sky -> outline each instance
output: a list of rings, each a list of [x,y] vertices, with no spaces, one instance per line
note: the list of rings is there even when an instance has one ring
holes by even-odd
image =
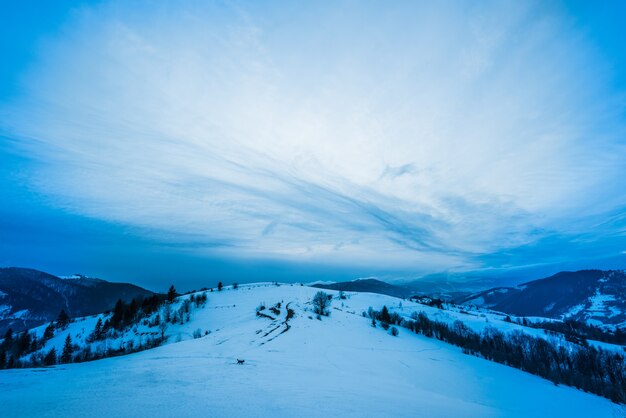
[[[0,14],[0,266],[33,267],[59,275],[77,273],[118,281],[131,281],[159,291],[172,282],[186,289],[214,284],[217,280],[247,282],[261,280],[306,281],[375,277],[396,282],[432,277],[466,280],[488,276],[503,281],[534,279],[566,269],[626,267],[626,32],[620,20],[626,13],[624,2],[455,1],[421,2],[338,1],[334,2],[90,1],[1,2]]]

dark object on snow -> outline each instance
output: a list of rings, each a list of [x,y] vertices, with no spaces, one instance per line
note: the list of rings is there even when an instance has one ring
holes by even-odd
[[[239,359],[237,359],[237,364],[241,365],[244,364],[245,360]]]

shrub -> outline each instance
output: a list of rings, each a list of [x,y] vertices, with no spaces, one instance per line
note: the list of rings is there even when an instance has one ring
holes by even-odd
[[[312,302],[314,311],[317,315],[324,316],[328,316],[329,314],[330,299],[329,298],[330,295],[322,291],[318,291],[314,296]]]

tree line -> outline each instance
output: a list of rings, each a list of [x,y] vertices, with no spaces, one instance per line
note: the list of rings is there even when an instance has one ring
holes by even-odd
[[[587,345],[569,344],[562,344],[526,334],[520,331],[505,333],[493,327],[487,327],[480,333],[473,330],[459,320],[450,325],[444,322],[429,319],[425,313],[413,313],[410,320],[403,318],[395,313],[390,313],[385,305],[380,312],[371,308],[364,315],[385,324],[396,324],[419,334],[455,345],[463,349],[463,353],[475,355],[531,373],[549,380],[556,384],[563,384],[605,397],[617,403],[626,403],[626,361],[622,353]]]
[[[573,342],[578,342],[587,343],[584,340],[588,339],[620,345],[626,345],[626,333],[621,328],[616,327],[615,331],[609,331],[582,321],[571,319],[567,319],[563,321],[526,321],[525,326],[549,331],[562,334],[569,340]]]
[[[73,342],[69,332],[64,341],[63,349],[59,354],[54,346],[45,353],[41,352],[47,342],[57,334],[67,329],[72,320],[65,310],[61,310],[56,320],[49,323],[40,338],[35,332],[27,330],[16,334],[10,329],[6,332],[0,345],[0,369],[9,368],[46,366],[61,363],[68,363],[78,361],[86,361],[118,354],[119,350],[109,348],[106,353],[93,353],[90,346],[80,347]],[[87,338],[87,342],[101,341],[117,331],[121,331],[131,325],[159,310],[170,295],[154,294],[148,297],[135,297],[129,303],[118,299],[112,311],[104,313],[110,316],[103,322],[102,317],[98,318],[94,330]],[[141,348],[148,348],[158,345],[159,341],[147,341]]]

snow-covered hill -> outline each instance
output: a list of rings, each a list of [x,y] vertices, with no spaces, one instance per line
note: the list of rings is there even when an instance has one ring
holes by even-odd
[[[515,369],[463,354],[459,348],[400,329],[399,335],[394,337],[380,327],[374,328],[362,314],[371,306],[378,310],[383,304],[404,316],[426,308],[422,305],[383,295],[347,292],[347,300],[333,299],[330,316],[317,320],[309,301],[319,289],[296,285],[275,285],[267,283],[226,288],[221,292],[207,292],[208,300],[205,305],[191,305],[188,318],[163,330],[168,338],[168,345],[128,355],[84,363],[63,365],[42,369],[16,369],[0,371],[0,402],[4,417],[124,417],[128,416],[183,417],[293,417],[389,417],[529,417],[611,417],[620,412],[617,406],[603,398],[561,386]],[[96,316],[77,321],[48,341],[44,351],[55,345],[60,351],[67,334],[82,346],[98,321]],[[159,334],[160,330],[147,321],[105,344],[137,344]],[[190,295],[184,295],[170,307],[172,314],[180,310]],[[487,322],[485,317],[476,317],[475,326]],[[258,306],[265,306],[261,313],[272,318],[257,315]],[[463,313],[452,312],[450,319]],[[237,358],[246,362],[237,365]]]
[[[515,287],[498,287],[474,294],[459,301],[461,303],[483,307],[520,316],[532,316],[559,319],[570,318],[585,321],[596,326],[626,327],[626,272],[618,270],[605,271],[597,270],[583,270],[575,272],[562,272],[547,278],[524,283]]]
[[[61,278],[47,273],[32,269],[11,267],[13,268],[0,268],[0,335],[4,335],[8,329],[18,332],[56,319],[62,309],[71,316],[81,316],[105,311],[111,309],[118,299],[129,300],[138,296],[148,296],[154,293],[138,286],[126,283],[114,283],[78,275]]]

